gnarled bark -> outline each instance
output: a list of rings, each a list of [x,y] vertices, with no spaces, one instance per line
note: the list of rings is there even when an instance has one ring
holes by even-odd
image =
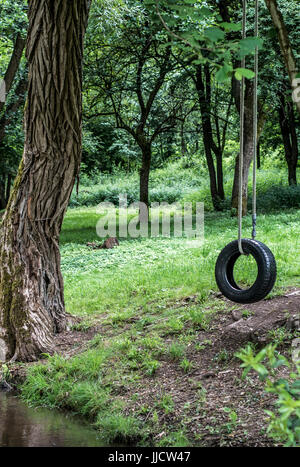
[[[29,24],[27,50],[29,69],[28,101],[25,113],[25,141],[23,157],[0,231],[0,360],[15,359],[26,361],[34,360],[43,352],[51,352],[53,334],[66,328],[68,321],[64,306],[63,281],[60,269],[59,237],[63,219],[80,165],[81,153],[82,56],[84,31],[87,23],[89,0],[70,1],[60,0],[29,0]]]

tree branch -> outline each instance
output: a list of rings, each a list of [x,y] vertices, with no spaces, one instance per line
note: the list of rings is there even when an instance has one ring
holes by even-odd
[[[23,53],[25,47],[26,41],[22,38],[20,34],[18,34],[16,40],[11,58],[4,77],[6,95],[10,91],[15,77],[18,70]],[[5,103],[0,101],[0,112],[3,110]]]

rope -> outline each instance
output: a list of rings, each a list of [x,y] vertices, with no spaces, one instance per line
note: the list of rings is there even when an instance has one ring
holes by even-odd
[[[252,206],[252,239],[255,239],[256,235],[257,210],[256,208],[257,162],[257,144],[258,140],[257,135],[258,124],[257,120],[258,110],[258,73],[259,69],[258,58],[258,46],[255,48],[254,69],[255,75],[254,79],[253,102],[253,183]],[[240,147],[239,170],[239,187],[238,210],[238,247],[241,254],[245,254],[242,247],[242,228],[243,206],[243,179],[244,157],[244,127],[245,105],[245,78],[243,75],[240,88]],[[246,11],[247,7],[247,0],[243,0],[242,38],[246,39],[246,29],[247,15]],[[255,37],[259,37],[259,0],[255,0],[255,31],[254,33]],[[245,57],[243,57],[241,63],[241,67],[244,68],[246,64]]]
[[[245,78],[243,75],[242,78],[240,88],[240,146],[239,169],[239,186],[238,209],[238,247],[241,254],[243,255],[245,254],[242,247],[242,233],[243,199],[243,177],[244,155],[244,125],[245,103]],[[245,39],[246,37],[246,22],[247,18],[246,13],[246,0],[243,0],[243,9],[242,32],[242,38]],[[245,57],[243,57],[241,63],[241,67],[245,69]]]
[[[257,132],[258,126],[258,88],[258,74],[259,70],[258,57],[258,45],[255,50],[254,69],[255,74],[254,83],[253,113],[253,143],[254,147],[253,154],[253,178],[252,211],[252,239],[255,239],[256,235],[256,222],[257,218],[256,199],[256,184],[257,162],[257,150],[258,136]],[[255,30],[254,34],[258,39],[259,33],[259,0],[255,0]]]

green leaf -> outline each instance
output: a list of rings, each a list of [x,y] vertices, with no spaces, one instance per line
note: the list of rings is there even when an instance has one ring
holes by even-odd
[[[216,74],[216,78],[218,82],[222,82],[226,81],[231,74],[233,70],[232,66],[226,63],[218,70],[218,71]]]
[[[247,69],[243,68],[237,68],[235,71],[235,75],[236,79],[241,80],[243,76],[244,77],[248,79],[250,79],[254,78],[255,74],[252,70]]]
[[[193,64],[196,65],[204,64],[206,61],[203,57],[202,59],[198,59],[193,61]]]
[[[211,16],[213,15],[213,11],[208,8],[204,6],[199,9],[197,9],[197,13],[198,13],[203,17],[207,16],[205,17]]]
[[[205,30],[204,33],[207,38],[213,42],[218,42],[216,41],[220,40],[224,39],[225,35],[225,34],[220,28],[214,27],[210,27]]]
[[[234,23],[223,22],[219,24],[221,25],[219,26],[223,27],[226,32],[231,32],[240,31],[242,26],[241,23],[236,24]]]
[[[247,54],[248,54],[254,51],[256,48],[257,47],[260,49],[262,47],[263,43],[262,39],[255,37],[248,37],[244,39],[242,39],[239,43],[239,44],[241,51]]]

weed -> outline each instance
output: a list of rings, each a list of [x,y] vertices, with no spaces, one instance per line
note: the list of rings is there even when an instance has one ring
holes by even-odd
[[[168,354],[172,360],[178,361],[179,360],[184,356],[185,352],[185,346],[179,343],[175,342],[174,342],[169,346],[168,350]]]
[[[122,415],[117,415],[115,414],[103,416],[100,414],[97,418],[95,425],[102,433],[105,433],[105,437],[108,442],[118,441],[125,442],[130,442],[141,437],[142,429],[139,422],[135,418]]]
[[[172,396],[168,394],[164,394],[161,399],[157,402],[156,406],[161,409],[167,414],[173,412],[174,408],[174,402]]]
[[[166,436],[159,441],[158,444],[159,447],[171,446],[174,447],[186,447],[190,446],[190,442],[189,442],[188,438],[184,432],[185,431],[179,430],[181,431],[171,432]]]
[[[183,370],[186,374],[187,373],[193,368],[193,364],[187,359],[185,358],[181,361],[180,366]]]
[[[237,413],[233,410],[227,407],[224,407],[223,409],[226,414],[227,412],[229,421],[225,424],[225,427],[228,433],[232,433],[232,432],[237,426],[238,422],[238,418]]]
[[[228,362],[231,356],[231,355],[226,349],[222,349],[221,351],[217,353],[214,357],[214,360],[219,363],[223,363]]]
[[[147,360],[149,361],[145,361],[143,365],[145,372],[145,374],[149,376],[153,376],[156,372],[160,365],[158,361],[156,360]]]

